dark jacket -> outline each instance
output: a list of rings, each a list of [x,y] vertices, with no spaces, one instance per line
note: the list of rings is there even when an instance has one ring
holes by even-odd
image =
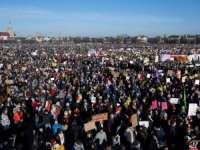
[[[47,113],[44,113],[43,118],[44,125],[45,124],[47,124],[51,122],[52,117],[51,113],[45,114]]]

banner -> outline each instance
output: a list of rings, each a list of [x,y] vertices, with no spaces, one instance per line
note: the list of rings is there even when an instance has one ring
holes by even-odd
[[[169,60],[174,61],[176,59],[178,60],[176,61],[182,62],[180,61],[185,62],[187,61],[187,55],[172,55],[164,54],[160,54],[160,59],[161,61],[165,61]]]
[[[108,114],[106,113],[100,113],[102,114],[93,115],[92,117],[92,121],[99,121],[108,120]]]

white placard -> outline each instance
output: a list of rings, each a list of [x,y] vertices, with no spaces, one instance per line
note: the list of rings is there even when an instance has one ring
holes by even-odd
[[[130,64],[133,64],[133,61],[130,61]]]
[[[147,129],[149,126],[149,121],[139,121],[139,125],[142,126],[142,125],[146,127]]]
[[[196,103],[190,103],[189,106],[188,112],[188,116],[196,116],[196,112],[198,107]]]
[[[96,97],[92,97],[91,100],[92,103],[96,103]]]
[[[55,80],[53,79],[55,78],[51,78],[51,81]]]
[[[0,68],[4,67],[3,66],[3,64],[0,64]]]
[[[155,56],[155,62],[158,62],[158,56]]]
[[[130,78],[130,76],[128,76],[127,75],[126,80],[129,80]]]
[[[195,64],[195,66],[200,66],[200,64]]]
[[[58,68],[57,68],[53,70],[57,71],[55,72],[58,72]]]
[[[195,80],[195,84],[198,85],[199,85],[199,80]]]
[[[170,82],[170,78],[167,78],[166,81],[166,83]]]
[[[170,98],[170,103],[173,104],[180,104],[180,99],[178,98]]]
[[[151,75],[149,74],[147,74],[147,78],[150,78]]]
[[[190,65],[190,67],[194,67],[194,65]]]

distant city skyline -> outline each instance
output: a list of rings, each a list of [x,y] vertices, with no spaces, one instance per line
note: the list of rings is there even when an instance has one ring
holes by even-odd
[[[15,1],[11,0],[1,0],[0,9],[0,32],[7,31],[8,24],[10,21],[17,36],[27,37],[30,35],[36,35],[37,32],[45,36],[51,36],[56,37],[60,36],[65,37],[74,37],[78,36],[85,37],[87,36],[92,37],[100,37],[115,36],[123,34],[130,36],[144,35],[149,37],[177,35],[191,34],[192,35],[200,34],[200,22],[199,17],[200,11],[198,7],[200,6],[200,0],[194,0],[190,1],[184,0],[172,0],[164,1],[156,0],[152,1],[146,0],[129,0],[125,1],[119,0],[103,0],[99,1],[89,0],[81,1],[83,0],[75,0],[71,1],[65,0],[37,0],[29,1],[19,0]]]

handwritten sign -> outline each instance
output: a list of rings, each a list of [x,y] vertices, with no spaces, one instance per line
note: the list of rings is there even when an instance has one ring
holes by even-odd
[[[173,104],[180,104],[180,99],[178,98],[170,98],[170,103]]]
[[[13,84],[15,82],[12,80],[6,80],[6,83],[9,84]]]
[[[167,102],[162,102],[162,108],[164,109],[168,109],[168,107]]]
[[[191,116],[196,116],[196,112],[198,107],[196,103],[189,103],[188,115]]]
[[[198,85],[199,85],[199,80],[195,80],[195,84]]]
[[[135,114],[131,116],[132,126],[132,127],[136,127],[138,124],[138,119],[136,114]]]
[[[170,78],[167,78],[166,81],[166,83],[169,83],[170,82]]]
[[[147,129],[149,126],[149,121],[139,121],[139,125],[142,126],[146,127]]]
[[[7,69],[10,70],[11,70],[11,64],[7,64]]]
[[[92,117],[92,121],[99,121],[108,120],[108,114],[106,113],[100,113],[102,114],[93,115]]]
[[[173,71],[172,70],[168,70],[167,75],[172,76],[173,75]]]
[[[89,131],[96,128],[95,123],[93,120],[92,122],[86,123],[84,125],[85,132]]]
[[[153,109],[157,108],[157,101],[153,101],[152,103],[152,107]]]
[[[91,100],[92,103],[96,103],[96,97],[92,97]]]

